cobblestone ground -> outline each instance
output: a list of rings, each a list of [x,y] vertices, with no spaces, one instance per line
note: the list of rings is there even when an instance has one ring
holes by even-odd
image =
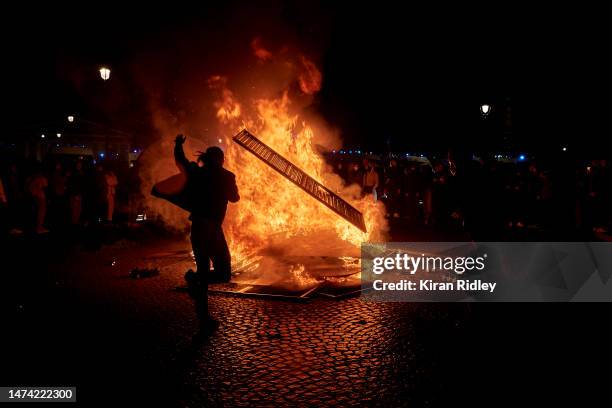
[[[446,374],[455,362],[448,360],[450,345],[463,336],[471,313],[467,305],[435,305],[396,303],[371,303],[358,298],[340,300],[314,299],[308,302],[294,302],[216,294],[210,296],[210,310],[221,322],[220,329],[205,341],[196,341],[193,336],[197,327],[190,300],[187,295],[172,289],[183,284],[182,275],[190,265],[185,241],[160,241],[154,244],[121,241],[96,252],[77,252],[55,267],[51,274],[56,291],[63,304],[60,310],[46,311],[50,320],[60,315],[66,320],[43,335],[49,338],[55,337],[53,358],[44,349],[32,357],[41,377],[58,375],[57,363],[66,381],[80,384],[81,400],[96,401],[102,404],[116,402],[112,395],[98,396],[100,381],[124,400],[135,402],[163,402],[162,406],[351,406],[356,405],[399,406],[437,402],[451,379]],[[143,279],[128,279],[128,272],[133,266],[160,267],[160,276]],[[33,345],[20,345],[36,350],[41,333],[34,331],[29,338]],[[25,317],[34,306],[25,298],[22,306]],[[44,307],[57,310],[57,300],[52,300]],[[33,310],[33,316],[40,317],[40,310]]]
[[[203,342],[194,337],[197,325],[189,297],[173,288],[183,284],[183,273],[190,265],[186,240],[160,238],[141,242],[132,238],[91,252],[67,245],[59,238],[3,246],[10,273],[3,273],[0,297],[3,312],[8,311],[0,338],[0,384],[20,385],[77,386],[77,406],[189,407],[230,406],[423,406],[488,405],[501,399],[521,405],[537,396],[544,401],[582,390],[576,384],[588,384],[588,390],[605,389],[600,373],[609,366],[607,322],[609,307],[579,307],[570,305],[369,303],[359,298],[341,300],[317,299],[304,303],[216,294],[210,296],[211,312],[222,322],[219,330]],[[160,267],[160,275],[144,279],[129,279],[128,272],[135,267]],[[554,388],[546,389],[542,381],[555,382]]]
[[[246,299],[217,298],[213,300],[214,309],[224,322],[222,329],[211,340],[209,346],[205,348],[197,364],[200,369],[194,373],[189,382],[208,385],[217,395],[211,395],[216,401],[231,402],[236,405],[247,405],[262,402],[320,404],[345,406],[361,403],[385,405],[384,402],[397,402],[419,392],[427,379],[418,377],[422,371],[426,374],[430,368],[418,355],[422,346],[414,334],[414,325],[408,319],[415,312],[405,305],[368,304],[357,299],[336,302],[330,301],[317,301],[307,304],[279,304],[275,302]]]

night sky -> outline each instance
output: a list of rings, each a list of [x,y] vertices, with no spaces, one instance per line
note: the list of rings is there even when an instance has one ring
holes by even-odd
[[[24,127],[63,117],[70,111],[135,134],[144,145],[152,129],[147,99],[152,91],[145,88],[134,65],[147,66],[147,58],[166,61],[164,81],[175,85],[184,79],[190,48],[198,62],[217,67],[227,65],[232,46],[255,35],[276,43],[286,41],[314,57],[323,73],[323,86],[312,107],[334,126],[342,130],[345,146],[380,150],[390,145],[393,150],[441,149],[447,146],[489,147],[491,140],[510,133],[520,148],[544,151],[567,144],[579,150],[600,151],[609,133],[609,31],[602,20],[605,14],[596,10],[520,9],[442,9],[424,10],[377,2],[364,5],[321,2],[278,1],[254,4],[236,2],[196,6],[173,3],[137,7],[101,2],[93,6],[25,6],[4,14],[12,24],[3,27],[4,77],[9,135],[19,134]],[[98,78],[97,67],[107,63],[113,70],[111,82],[104,84]],[[479,104],[490,103],[495,109],[486,123],[479,117]],[[170,101],[177,96],[171,92],[162,96]]]

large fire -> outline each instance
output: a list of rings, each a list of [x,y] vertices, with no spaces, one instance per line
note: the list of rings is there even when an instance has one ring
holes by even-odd
[[[326,256],[331,257],[358,257],[361,241],[384,240],[386,228],[383,203],[375,202],[372,197],[362,197],[359,185],[346,186],[325,162],[319,150],[320,141],[332,139],[334,135],[318,133],[326,130],[313,127],[302,113],[304,96],[312,95],[321,88],[321,75],[314,63],[301,55],[293,60],[294,79],[287,88],[274,93],[267,89],[260,96],[251,92],[245,97],[231,88],[231,78],[211,76],[208,81],[208,87],[216,96],[214,101],[221,145],[226,155],[225,166],[236,174],[241,200],[236,204],[229,204],[224,227],[234,264],[255,256],[268,255],[296,257]],[[364,233],[313,198],[232,141],[231,137],[245,127],[261,140],[363,213],[368,232]],[[254,56],[262,63],[273,57],[257,40],[252,43]],[[304,272],[304,264],[296,263],[287,268],[292,279]]]

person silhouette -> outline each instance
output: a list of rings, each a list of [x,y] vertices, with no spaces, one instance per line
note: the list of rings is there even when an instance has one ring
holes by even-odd
[[[191,242],[197,268],[196,272],[189,270],[185,276],[189,293],[194,301],[196,313],[202,329],[213,330],[218,326],[218,322],[208,313],[208,283],[230,282],[231,277],[231,255],[224,236],[222,225],[226,212],[228,202],[236,203],[240,199],[234,173],[223,168],[224,154],[220,148],[215,146],[208,148],[205,152],[200,154],[197,162],[189,161],[185,156],[183,147],[186,137],[182,135],[178,135],[175,140],[174,155],[177,167],[185,174],[187,179],[183,193],[190,204],[191,236]],[[214,268],[214,274],[210,270],[210,264],[211,260]]]

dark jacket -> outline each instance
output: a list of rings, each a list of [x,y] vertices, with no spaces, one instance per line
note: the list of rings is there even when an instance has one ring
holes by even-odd
[[[185,156],[182,145],[177,144],[174,150],[174,154],[176,162],[180,170],[187,173],[187,182],[184,193],[190,204],[192,216],[202,217],[219,223],[223,222],[227,207],[227,202],[236,202],[240,199],[235,179],[235,175],[222,167],[212,167],[206,166],[200,167],[197,163],[188,161]]]

